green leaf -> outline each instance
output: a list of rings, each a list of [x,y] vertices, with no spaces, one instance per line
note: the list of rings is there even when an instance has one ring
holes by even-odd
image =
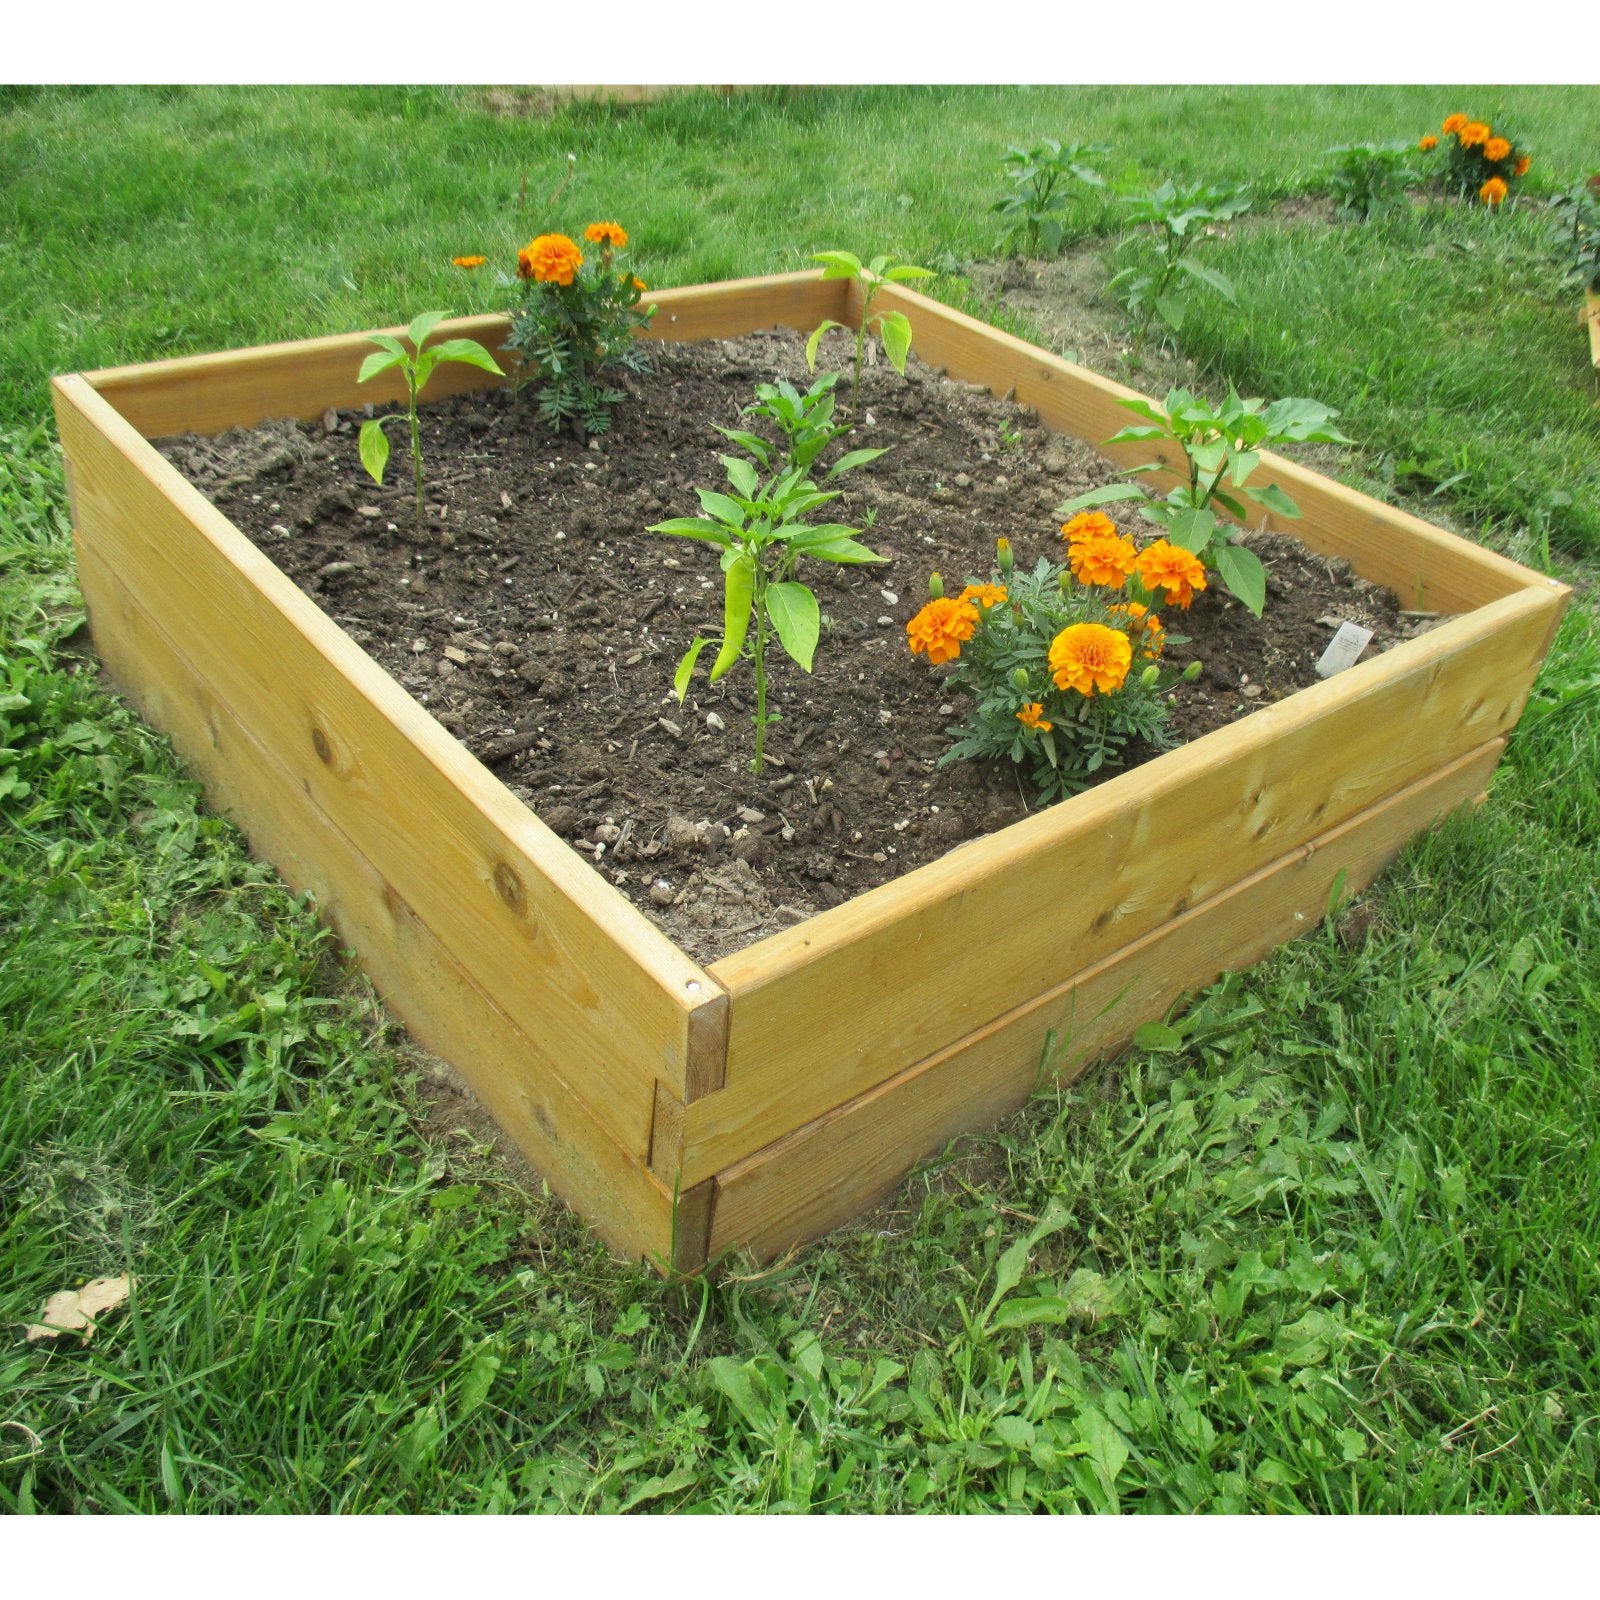
[[[787,653],[804,671],[811,672],[814,654],[820,635],[820,610],[814,594],[801,582],[783,582],[769,585],[766,592],[767,612]]]
[[[1235,488],[1241,486],[1260,463],[1259,452],[1248,450],[1236,452],[1231,465],[1229,475]]]
[[[826,318],[809,336],[805,349],[808,371],[815,371],[818,347],[822,337],[828,330],[845,328],[844,324]]]
[[[887,356],[895,370],[903,376],[912,340],[912,327],[908,318],[901,312],[888,312],[880,319],[879,332]]]
[[[1034,1250],[1043,1239],[1069,1225],[1073,1214],[1058,1201],[1051,1201],[1044,1216],[1029,1232],[1013,1242],[1000,1257],[995,1268],[995,1288],[980,1320],[986,1325],[1001,1302],[1021,1281]]]
[[[1262,616],[1266,595],[1266,576],[1264,567],[1254,553],[1234,543],[1219,543],[1214,547],[1213,554],[1217,570],[1227,589],[1257,617]]]
[[[767,442],[759,437],[746,431],[725,428],[718,425],[712,425],[731,441],[749,452],[765,467],[771,468],[771,450]]]
[[[824,279],[831,279],[843,277],[859,277],[863,271],[863,264],[858,257],[848,251],[825,251],[813,255],[810,259],[825,266]]]
[[[836,476],[866,464],[886,453],[886,448],[852,450],[835,462],[825,475],[823,481],[827,482]]]
[[[722,646],[710,672],[710,680],[715,683],[736,664],[742,651],[753,609],[755,560],[747,554],[736,558],[725,570],[724,617],[724,634]]]
[[[1138,442],[1169,437],[1167,428],[1151,425],[1134,425],[1122,429],[1103,442],[1108,445],[1126,442]]]
[[[1237,305],[1236,291],[1230,280],[1214,269],[1186,257],[1179,259],[1178,266],[1192,278],[1206,285],[1220,294],[1231,304]]]
[[[698,657],[710,640],[703,636],[696,636],[680,662],[674,676],[674,690],[681,705],[684,700]]]
[[[1260,488],[1244,487],[1243,493],[1283,517],[1294,519],[1301,516],[1300,510],[1291,497],[1274,483]]]
[[[704,510],[712,517],[732,528],[743,529],[746,515],[736,501],[716,491],[696,488],[696,492]]]
[[[758,474],[748,461],[724,455],[720,457],[730,482],[745,499],[754,500],[759,486]]]
[[[378,345],[385,350],[402,357],[408,357],[409,353],[400,342],[391,335],[379,333],[369,335],[369,341]]]
[[[1226,441],[1221,439],[1213,439],[1189,447],[1189,455],[1204,473],[1216,473],[1226,460],[1228,447]]]
[[[1163,1022],[1151,1022],[1140,1026],[1134,1033],[1133,1041],[1136,1048],[1147,1052],[1168,1052],[1183,1048],[1183,1034]]]
[[[404,351],[397,353],[379,351],[368,355],[363,362],[358,375],[358,382],[363,383],[385,371],[408,362],[409,358]]]
[[[726,549],[732,547],[734,541],[728,529],[719,523],[705,519],[689,518],[675,518],[647,527],[647,531],[691,538],[716,544]]]
[[[1066,502],[1054,509],[1053,516],[1066,516],[1078,510],[1101,504],[1132,499],[1144,500],[1148,497],[1141,486],[1123,483],[1103,486],[1089,491]]]
[[[890,269],[882,275],[888,282],[901,282],[928,279],[937,275],[929,269],[912,265],[901,265]]]
[[[437,363],[452,362],[470,365],[503,377],[503,371],[489,351],[477,341],[464,338],[446,340],[429,351]]]
[[[1175,332],[1181,331],[1186,312],[1186,305],[1181,297],[1171,294],[1165,294],[1157,297],[1155,307],[1162,320]]]
[[[420,352],[427,338],[441,322],[449,315],[448,311],[430,311],[419,314],[412,322],[407,330],[407,334],[416,350]]]
[[[390,454],[390,446],[383,429],[383,419],[369,419],[361,426],[358,442],[359,456],[364,467],[376,483],[382,484],[384,471]]]
[[[821,530],[807,529],[789,539],[789,548],[812,558],[838,564],[882,564],[886,559],[850,537],[835,535],[809,538],[805,536],[819,534]]]
[[[1204,509],[1179,508],[1172,511],[1167,521],[1168,537],[1172,543],[1196,555],[1201,555],[1211,543],[1217,524],[1216,514]]]
[[[1117,402],[1122,406],[1158,425],[1162,433],[1166,431],[1167,416],[1149,402],[1141,398],[1129,398]]]

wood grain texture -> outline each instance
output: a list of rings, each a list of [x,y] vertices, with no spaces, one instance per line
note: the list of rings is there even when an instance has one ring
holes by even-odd
[[[730,337],[782,325],[807,333],[825,318],[846,321],[846,283],[842,280],[824,281],[819,268],[800,272],[658,291],[644,297],[659,308],[642,337],[661,340],[682,341]]]
[[[1407,606],[1449,614],[1464,613],[1545,580],[1495,553],[1266,451],[1255,481],[1279,484],[1299,505],[1303,518],[1286,520],[1262,512],[1268,529],[1290,533],[1315,551],[1348,559],[1361,576],[1395,590]],[[969,381],[984,383],[998,395],[1012,391],[1017,402],[1035,409],[1044,425],[1087,441],[1119,464],[1131,466],[1157,459],[1175,463],[1178,451],[1145,443],[1107,447],[1102,442],[1136,419],[1117,402],[1138,393],[909,290],[888,285],[875,296],[874,308],[901,308],[913,323],[915,352],[925,361]],[[1146,481],[1164,490],[1177,478],[1154,476]]]
[[[377,870],[511,1020],[561,1064],[563,1078],[626,1151],[646,1161],[656,1078],[686,1088],[691,1014],[721,996],[712,980],[548,830],[84,384],[58,379],[58,425],[72,459],[80,548],[98,554],[161,629],[178,639],[212,694],[297,781],[296,805],[316,808],[362,849]]]
[[[758,1149],[776,1129],[802,1124],[949,1045],[1336,824],[1512,728],[1521,711],[1563,600],[1527,588],[1138,768],[717,962],[710,970],[732,996],[725,1088],[690,1106],[685,1117],[685,1180],[693,1182]]]
[[[1587,325],[1592,364],[1600,371],[1600,296],[1592,291],[1586,291],[1584,319]]]
[[[317,807],[301,803],[301,781],[244,727],[177,643],[151,620],[148,609],[90,545],[80,551],[79,570],[98,652],[122,690],[147,720],[168,732],[204,785],[212,805],[244,826],[254,852],[272,860],[295,890],[309,890],[341,943],[355,949],[384,1000],[422,1045],[450,1061],[552,1189],[590,1221],[611,1247],[636,1260],[665,1260],[672,1237],[672,1191],[622,1151],[613,1135],[587,1112],[539,1041],[516,1025],[350,838]]]
[[[986,1127],[1025,1102],[1042,1075],[1071,1079],[1097,1056],[1123,1045],[1142,1022],[1166,1016],[1177,1002],[1228,969],[1246,966],[1289,938],[1318,926],[1339,872],[1347,893],[1365,886],[1410,837],[1446,812],[1478,795],[1493,773],[1505,740],[1497,738],[1192,909],[1052,991],[720,1174],[710,1247],[712,1258],[739,1248],[763,1261],[847,1221],[888,1194],[914,1162],[961,1133]],[[1057,1051],[1045,1055],[1053,1033]]]

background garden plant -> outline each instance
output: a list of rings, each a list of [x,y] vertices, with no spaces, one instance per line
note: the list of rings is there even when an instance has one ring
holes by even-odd
[[[1181,340],[1217,391],[1329,395],[1355,438],[1340,473],[1524,558],[1539,515],[1561,574],[1584,584],[1486,802],[1413,846],[1373,891],[1071,1089],[1047,1092],[1011,1124],[927,1164],[868,1225],[831,1236],[786,1267],[673,1289],[615,1261],[539,1187],[425,1118],[430,1064],[399,1038],[307,908],[258,865],[149,732],[86,671],[59,462],[46,423],[48,374],[374,326],[396,302],[447,303],[450,247],[517,192],[520,171],[581,147],[614,187],[602,207],[646,224],[666,283],[787,269],[801,240],[836,238],[843,192],[867,237],[902,234],[919,259],[992,250],[992,151],[1086,117],[1153,181],[1205,121],[1205,174],[1270,195],[1316,192],[1327,147],[1363,130],[1436,124],[1434,89],[800,89],[511,117],[487,90],[9,89],[0,100],[0,283],[14,336],[0,384],[0,647],[6,678],[0,864],[0,1291],[8,1324],[32,1320],[50,1291],[128,1264],[142,1282],[129,1318],[65,1360],[13,1342],[1,1356],[0,1502],[9,1512],[703,1510],[1593,1512],[1600,1473],[1590,1265],[1600,1191],[1600,987],[1600,644],[1593,601],[1600,507],[1593,380],[1543,205],[1506,212],[1488,232],[1457,207],[1420,207],[1367,231],[1287,213],[1207,246],[1239,297],[1194,296]],[[1593,169],[1592,90],[1520,86],[1517,103],[1553,189]],[[811,182],[821,129],[831,181]]]
[[[1573,279],[1591,292],[1600,294],[1600,173],[1595,173],[1552,199],[1553,218],[1552,235]]]
[[[421,313],[406,330],[415,354],[410,353],[392,336],[380,334],[371,338],[381,349],[365,358],[358,375],[358,382],[366,382],[384,372],[398,368],[406,380],[408,393],[408,418],[415,491],[415,525],[419,532],[425,527],[424,469],[418,412],[418,398],[436,366],[448,362],[464,363],[503,376],[502,368],[479,342],[464,338],[451,339],[428,349],[423,348],[434,328],[450,314],[446,310]],[[358,445],[361,462],[373,480],[381,484],[391,449],[383,428],[390,418],[368,418],[361,426]]]
[[[1224,223],[1248,210],[1252,202],[1244,191],[1206,183],[1178,184],[1169,179],[1154,189],[1118,197],[1128,206],[1127,219],[1134,229],[1146,228],[1154,259],[1151,264],[1135,263],[1115,274],[1110,284],[1136,323],[1132,359],[1137,362],[1153,322],[1158,319],[1175,334],[1181,332],[1187,316],[1191,289],[1197,284],[1212,290],[1234,305],[1237,299],[1232,282],[1216,269],[1193,260],[1190,252],[1218,223]],[[1136,231],[1124,242],[1135,243],[1144,236]]]
[[[1352,220],[1368,221],[1407,206],[1406,187],[1417,178],[1411,164],[1415,146],[1403,141],[1383,144],[1361,143],[1331,147],[1328,153],[1334,160],[1328,176],[1328,190],[1337,203],[1339,216]]]
[[[1474,198],[1492,210],[1503,204],[1512,188],[1530,169],[1532,157],[1501,129],[1497,131],[1491,124],[1458,112],[1445,117],[1439,135],[1424,135],[1423,148],[1442,148],[1444,164],[1442,182],[1448,190],[1464,198]]]
[[[1029,147],[1011,145],[1000,162],[1011,191],[990,208],[1007,223],[1001,248],[1027,257],[1056,256],[1065,239],[1062,215],[1065,206],[1064,183],[1070,179],[1100,190],[1106,181],[1088,162],[1088,158],[1110,154],[1107,145],[1046,139]]]

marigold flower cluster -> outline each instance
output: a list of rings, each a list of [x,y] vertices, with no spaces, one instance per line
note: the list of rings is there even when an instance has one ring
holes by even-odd
[[[1469,118],[1465,113],[1453,113],[1444,119],[1440,129],[1445,138],[1447,165],[1446,182],[1462,194],[1474,192],[1481,203],[1495,209],[1508,197],[1511,183],[1528,173],[1532,158],[1518,151],[1513,140],[1495,132],[1490,124]],[[1439,147],[1440,139],[1430,132],[1419,140],[1419,149],[1426,151]]]

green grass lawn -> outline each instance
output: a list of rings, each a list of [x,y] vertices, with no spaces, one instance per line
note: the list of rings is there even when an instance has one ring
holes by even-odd
[[[1589,89],[783,90],[515,118],[472,90],[12,90],[0,95],[0,296],[12,342],[0,385],[0,1132],[0,1500],[10,1511],[698,1509],[1593,1510],[1599,1469],[1600,639],[1600,419],[1572,292],[1543,246],[1538,200],[1597,166]],[[908,1182],[891,1207],[773,1272],[670,1287],[614,1261],[555,1200],[516,1188],[470,1136],[421,1130],[414,1058],[315,920],[202,804],[164,743],[105,694],[86,665],[45,388],[50,373],[396,322],[427,305],[489,309],[493,284],[451,272],[451,254],[500,255],[549,223],[540,203],[578,155],[560,222],[614,215],[634,234],[639,271],[656,285],[792,268],[824,246],[966,260],[993,254],[999,150],[1046,134],[1107,142],[1112,177],[1247,180],[1263,200],[1315,190],[1329,144],[1414,137],[1454,109],[1510,118],[1536,155],[1525,201],[1501,217],[1434,209],[1364,229],[1288,219],[1217,242],[1241,304],[1198,303],[1183,346],[1216,380],[1335,404],[1357,442],[1346,475],[1407,491],[1579,586],[1578,598],[1487,803],[1417,843],[1374,891],[1311,936],[1201,998],[1174,1048],[1125,1056]],[[87,1348],[40,1349],[20,1333],[52,1291],[128,1269],[136,1296]],[[1114,221],[1091,194],[1072,226],[1110,244]]]

